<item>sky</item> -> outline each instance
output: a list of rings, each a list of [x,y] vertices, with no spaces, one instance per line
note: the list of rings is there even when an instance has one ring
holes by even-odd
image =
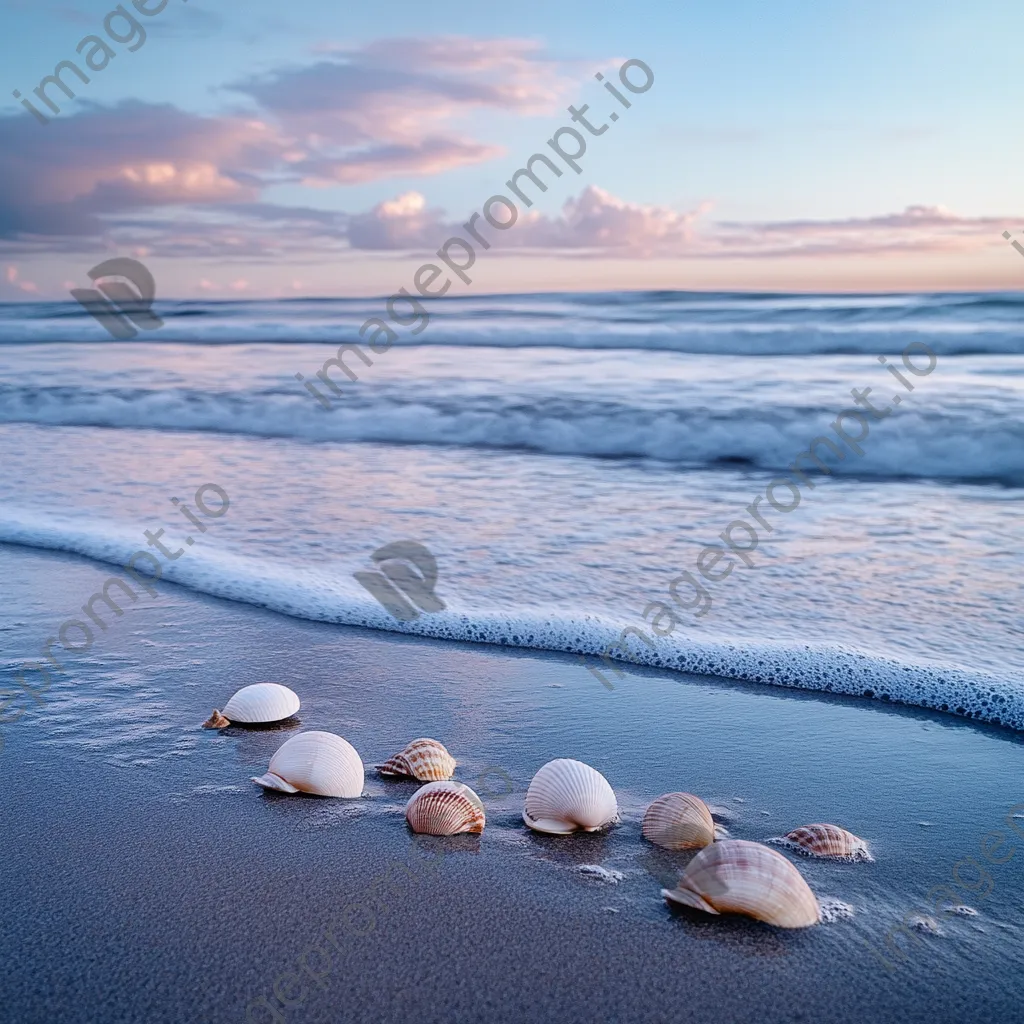
[[[152,270],[160,298],[246,298],[389,294],[413,276],[495,194],[516,200],[516,222],[505,229],[476,220],[490,249],[479,245],[469,284],[454,276],[451,294],[656,288],[797,291],[999,290],[1024,288],[1024,261],[1002,234],[1024,241],[1024,142],[1019,129],[1024,73],[1016,51],[1024,34],[1024,6],[1015,0],[860,2],[576,2],[339,4],[336,0],[134,0],[115,7],[109,0],[0,0],[0,26],[6,45],[0,108],[0,302],[65,298],[101,260],[132,255]],[[525,181],[530,207],[505,185],[535,152],[547,155],[560,176],[538,164],[547,192]],[[34,92],[63,60],[76,63],[62,72],[73,98],[52,83],[44,90],[56,111]],[[548,144],[563,127],[576,130],[587,149],[576,161],[570,132],[557,136],[568,161]],[[567,110],[586,103],[593,136]],[[499,202],[488,209],[500,220],[512,214]],[[603,86],[614,84],[629,108]]]

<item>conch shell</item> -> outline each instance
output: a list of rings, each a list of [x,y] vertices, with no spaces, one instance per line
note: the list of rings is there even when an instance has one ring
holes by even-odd
[[[707,805],[697,797],[687,793],[676,792],[666,794],[656,799],[646,810],[642,825],[642,832],[645,838],[657,845],[670,850],[681,850],[705,847],[715,841],[715,830],[713,818]]]
[[[287,740],[276,752],[271,759],[268,772],[260,777],[253,777],[252,781],[265,788],[294,794],[299,792],[331,797],[356,798],[361,795],[364,782],[363,764],[357,752],[345,739],[327,732],[311,731],[301,733]]]
[[[299,697],[288,687],[274,683],[257,683],[242,688],[231,697],[222,712],[215,709],[210,719],[204,723],[203,728],[222,729],[234,722],[244,724],[262,724],[276,722],[290,717],[298,711],[300,706]]]
[[[412,741],[400,752],[378,767],[378,773],[387,776],[408,776],[424,782],[451,780],[457,763],[445,747],[438,741],[428,738],[420,738]]]
[[[485,824],[485,811],[481,800],[473,790],[461,783],[449,781],[434,781],[420,788],[409,800],[405,809],[407,821],[414,832],[439,836],[447,836],[465,832],[478,833],[483,831]]]
[[[821,915],[817,900],[797,868],[780,853],[760,844],[743,840],[727,840],[711,844],[696,855],[684,871],[675,890],[663,889],[662,894],[666,900],[713,914],[740,913],[782,928],[801,928],[819,923]]]
[[[784,846],[804,855],[840,860],[857,861],[872,861],[873,859],[864,840],[837,825],[817,823],[797,828],[786,835],[768,840],[769,842]]]
[[[616,797],[610,785],[602,774],[585,763],[570,759],[555,759],[544,765],[534,776],[528,788],[523,813],[524,822],[533,830],[555,834],[567,834],[580,829],[593,832],[616,820],[618,815]]]

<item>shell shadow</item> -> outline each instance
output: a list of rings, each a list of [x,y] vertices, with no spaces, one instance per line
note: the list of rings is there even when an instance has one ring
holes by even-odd
[[[229,736],[239,736],[249,733],[267,733],[292,731],[300,727],[303,721],[297,716],[293,715],[289,718],[268,723],[243,723],[233,722],[223,729],[217,731],[218,735]]]
[[[559,864],[575,867],[588,864],[600,863],[610,852],[610,839],[616,828],[614,825],[596,832],[579,831],[565,835],[553,835],[537,832],[522,824],[520,817],[521,826],[528,834],[527,838],[530,848],[540,859]]]
[[[477,833],[465,833],[449,836],[435,836],[413,832],[407,828],[415,846],[423,853],[441,857],[451,854],[467,854],[476,855],[480,853],[481,843],[481,835]]]
[[[759,959],[780,959],[792,956],[796,947],[802,940],[798,932],[815,929],[781,929],[739,914],[710,915],[696,909],[665,902],[665,908],[672,928],[685,929],[687,938],[697,941],[713,943],[739,955]]]

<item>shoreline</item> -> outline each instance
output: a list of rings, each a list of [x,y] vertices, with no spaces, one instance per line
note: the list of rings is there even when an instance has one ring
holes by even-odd
[[[941,935],[916,934],[906,963],[890,977],[874,952],[891,959],[885,938],[955,866],[969,884],[980,842],[1022,798],[1014,789],[1024,762],[1024,743],[1016,734],[952,717],[829,696],[641,670],[596,702],[592,681],[569,656],[437,641],[305,621],[170,588],[102,651],[82,660],[74,681],[55,683],[46,713],[12,736],[0,807],[19,826],[0,837],[8,870],[0,887],[9,922],[0,944],[11,982],[0,1018],[21,1024],[109,1022],[233,1021],[264,997],[289,1021],[333,1021],[341,1004],[362,1023],[400,1019],[576,1022],[603,1014],[624,1021],[790,1021],[809,988],[827,997],[829,1024],[891,1016],[925,1024],[1013,1012],[1024,922],[1024,855],[990,868],[997,884],[974,917],[944,917]],[[687,858],[651,847],[639,834],[643,809],[659,792],[692,791],[708,801],[731,837],[763,841],[807,821],[832,820],[868,840],[876,860],[863,865],[794,860],[817,897],[851,906],[854,916],[787,935],[746,919],[673,912],[658,893],[675,882]],[[482,836],[439,839],[410,835],[401,810],[416,785],[368,777],[363,799],[348,801],[266,794],[250,782],[294,728],[330,730],[346,737],[372,766],[416,735],[436,735],[459,760],[456,778],[471,785],[488,766],[501,765],[516,792],[496,798]],[[549,837],[529,833],[521,819],[522,794],[536,769],[553,756],[575,756],[599,769],[615,788],[622,821],[605,834]],[[43,620],[64,592],[93,580],[98,570],[76,559],[0,548],[9,602],[0,607],[0,637]],[[282,729],[203,731],[200,722],[237,685],[269,678],[288,683],[301,694],[300,721]],[[334,927],[331,968],[313,946],[348,907],[370,899],[387,903],[387,914],[362,938]],[[407,887],[402,862],[439,853],[438,868]],[[541,997],[521,979],[554,970],[560,982]],[[390,863],[395,885],[381,895],[376,881]],[[281,975],[280,992],[294,1003],[289,1014],[273,994]],[[300,961],[322,977],[293,976]],[[254,1006],[251,1020],[281,1022]]]

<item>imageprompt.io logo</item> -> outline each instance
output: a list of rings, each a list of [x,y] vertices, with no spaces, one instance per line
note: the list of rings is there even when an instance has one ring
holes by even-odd
[[[139,261],[122,256],[101,263],[91,269],[87,274],[97,285],[97,289],[72,289],[70,293],[116,340],[129,340],[139,333],[128,323],[129,319],[141,330],[157,329],[163,326],[163,320],[151,311],[155,295],[155,281],[148,269]],[[115,278],[122,278],[130,282],[133,287]]]
[[[399,541],[381,547],[370,556],[380,568],[380,572],[355,572],[354,577],[392,615],[400,621],[413,621],[421,612],[436,612],[445,610],[446,605],[434,592],[437,579],[437,563],[430,551],[421,544],[410,541]]]

